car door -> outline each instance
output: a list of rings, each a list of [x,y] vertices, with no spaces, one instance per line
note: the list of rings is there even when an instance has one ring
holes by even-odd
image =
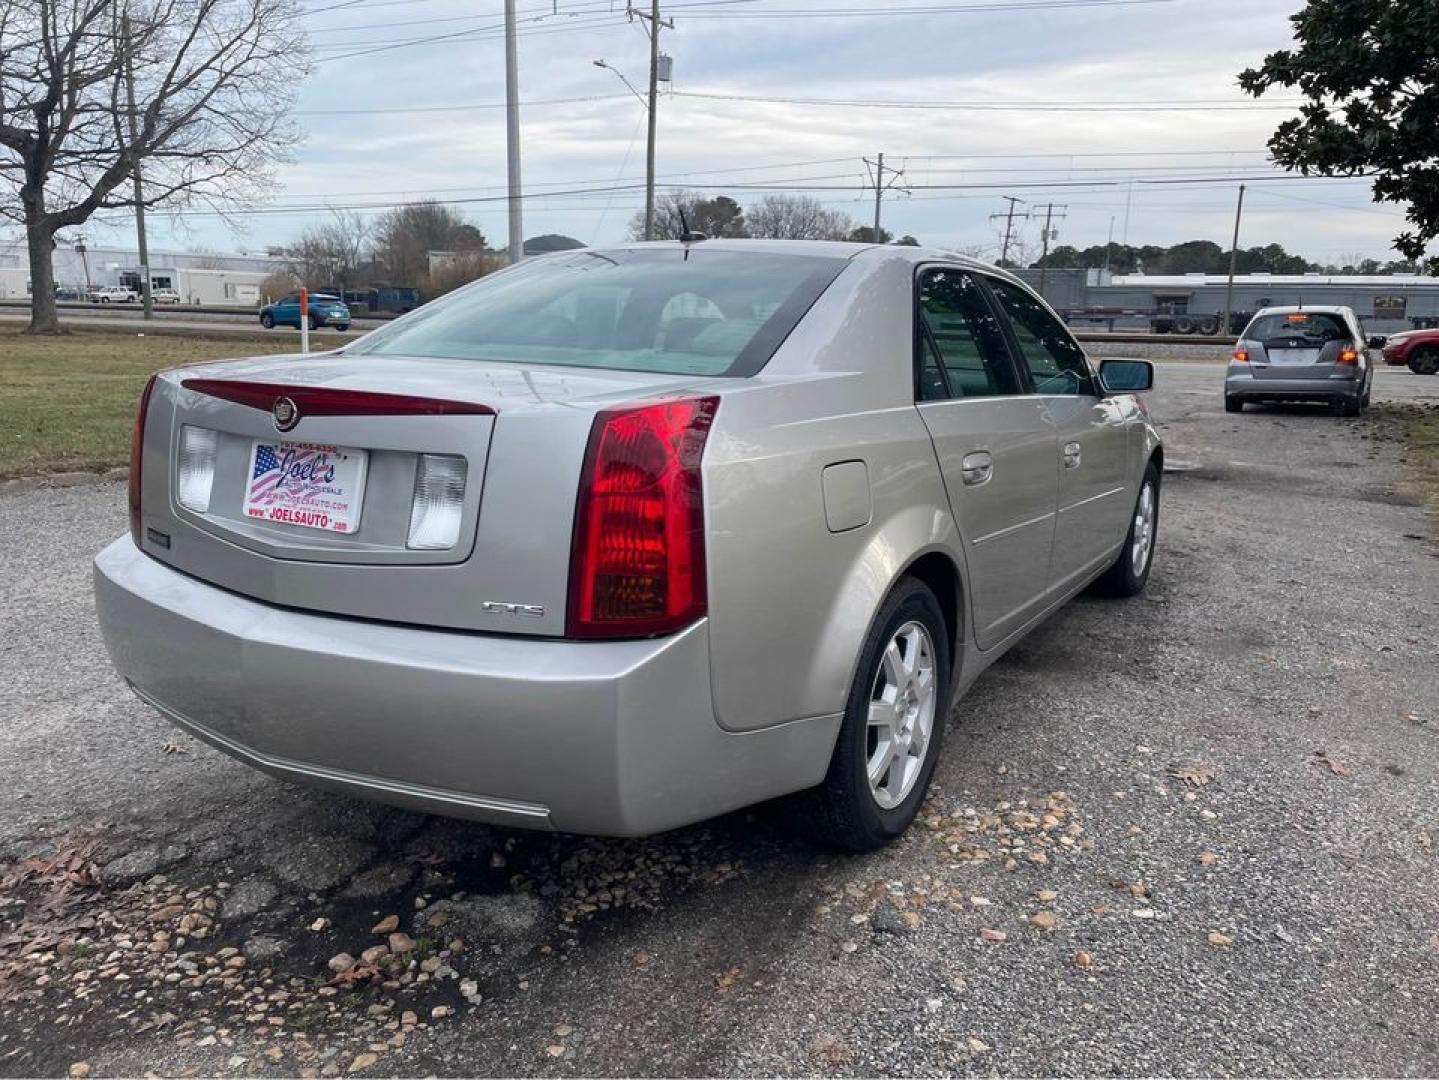
[[[972,273],[955,267],[923,267],[916,279],[916,403],[934,444],[950,505],[963,537],[975,640],[983,649],[997,644],[1041,609],[1048,582],[1058,480],[1056,431],[1042,400],[1026,392],[994,306]]]
[[[1082,348],[1049,308],[1031,291],[1013,282],[992,277],[989,281],[1033,391],[1057,431],[1058,496],[1053,552],[1049,574],[1050,589],[1062,592],[1110,560],[1126,535],[1133,497],[1130,442],[1134,408],[1132,398],[1105,396]]]
[[[299,326],[299,299],[298,294],[290,294],[279,300],[275,305],[272,311],[272,315],[276,323]]]

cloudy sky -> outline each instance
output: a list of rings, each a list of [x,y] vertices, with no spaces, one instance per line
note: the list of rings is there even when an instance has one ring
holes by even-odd
[[[1059,241],[1082,247],[1113,239],[1164,245],[1203,236],[1228,245],[1238,178],[1275,177],[1250,181],[1241,245],[1276,242],[1324,263],[1357,254],[1385,258],[1403,217],[1396,207],[1373,205],[1365,181],[1286,179],[1265,163],[1267,134],[1292,111],[1290,94],[1273,94],[1257,103],[1239,93],[1235,74],[1290,41],[1288,18],[1300,0],[899,0],[674,0],[663,8],[675,28],[661,32],[662,50],[674,58],[674,83],[659,102],[658,183],[728,193],[743,203],[774,189],[803,191],[865,223],[873,217],[862,158],[880,153],[903,170],[903,186],[885,198],[883,226],[932,245],[997,254],[1002,194],[1021,196],[1032,213],[1054,202]],[[357,206],[369,220],[397,201],[426,196],[454,202],[499,246],[506,240],[502,0],[305,0],[317,64],[296,105],[309,136],[281,172],[277,198],[235,227],[205,213],[154,221],[156,247],[250,250],[285,241],[324,216],[321,205]],[[519,0],[525,235],[559,231],[593,244],[621,240],[644,197],[644,109],[615,75],[591,63],[601,58],[643,88],[649,45],[639,22],[627,20],[623,0]],[[130,235],[124,221],[93,231],[96,242]],[[1022,222],[1024,242],[1037,247],[1038,221]]]

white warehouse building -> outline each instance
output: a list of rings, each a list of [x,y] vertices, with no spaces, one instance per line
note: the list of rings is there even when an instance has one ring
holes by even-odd
[[[253,308],[261,304],[260,284],[267,276],[285,267],[282,261],[268,256],[198,252],[178,252],[150,249],[149,254],[151,288],[171,288],[179,292],[182,303]],[[139,255],[134,248],[106,247],[80,247],[58,246],[54,253],[55,282],[62,296],[82,297],[88,288],[109,285],[125,285],[138,290],[141,285]],[[23,239],[0,238],[0,299],[27,299],[30,295],[28,256]]]

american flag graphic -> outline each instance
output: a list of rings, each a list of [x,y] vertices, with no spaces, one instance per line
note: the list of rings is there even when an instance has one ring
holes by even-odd
[[[318,447],[286,446],[283,460],[274,447],[268,444],[262,444],[257,447],[249,494],[250,501],[259,501],[270,493],[289,470],[315,458],[321,451]]]

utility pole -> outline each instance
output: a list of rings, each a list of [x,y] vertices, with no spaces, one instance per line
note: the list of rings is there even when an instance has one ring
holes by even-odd
[[[1115,216],[1111,215],[1105,251],[1104,276],[1107,277],[1111,274],[1113,237],[1115,221]],[[1108,284],[1106,280],[1103,284]]]
[[[870,169],[875,193],[875,203],[873,233],[873,242],[882,244],[881,213],[883,194],[903,178],[903,170],[884,165],[884,153],[878,153],[874,161],[864,157],[864,164]],[[890,181],[885,180],[886,171],[890,174]]]
[[[129,135],[129,151],[132,156],[132,173],[137,231],[137,242],[140,267],[141,291],[144,320],[153,319],[153,305],[148,257],[143,186],[140,157],[135,153],[138,135],[132,55],[133,47],[129,17],[127,12],[122,15],[121,31],[125,70]]]
[[[1232,297],[1237,264],[1237,249],[1245,190],[1245,185],[1241,184],[1239,188],[1226,292],[1224,319],[1218,329],[1218,334],[1225,335],[1230,332],[1232,316]]]
[[[1047,281],[1047,259],[1052,230],[1052,221],[1055,215],[1056,205],[1050,202],[1045,208],[1045,219],[1042,238],[1042,253],[1041,260],[1039,290],[1041,298],[1045,299],[1045,289]],[[1058,217],[1063,218],[1067,215],[1063,212],[1066,208],[1060,205]]]
[[[646,195],[644,225],[644,240],[654,240],[655,198],[655,171],[658,85],[661,80],[659,41],[659,32],[661,28],[673,29],[673,21],[661,18],[659,0],[651,0],[650,12],[638,11],[631,7],[626,10],[631,18],[637,17],[649,22],[650,56],[648,91],[646,104],[647,108]]]
[[[1001,216],[1005,218],[1005,229],[1001,255],[999,264],[1002,268],[1006,264],[1012,235],[1013,223],[1017,215],[1023,221],[1030,216],[1027,212],[1016,215],[1015,208],[1017,204],[1024,203],[1024,200],[1010,196],[1001,197],[1009,204],[1006,213],[999,215],[991,215],[991,222]]]
[[[505,0],[504,6],[507,125],[506,129],[508,196],[508,255],[512,266],[523,259],[523,235],[520,148],[517,55],[516,0]]]

